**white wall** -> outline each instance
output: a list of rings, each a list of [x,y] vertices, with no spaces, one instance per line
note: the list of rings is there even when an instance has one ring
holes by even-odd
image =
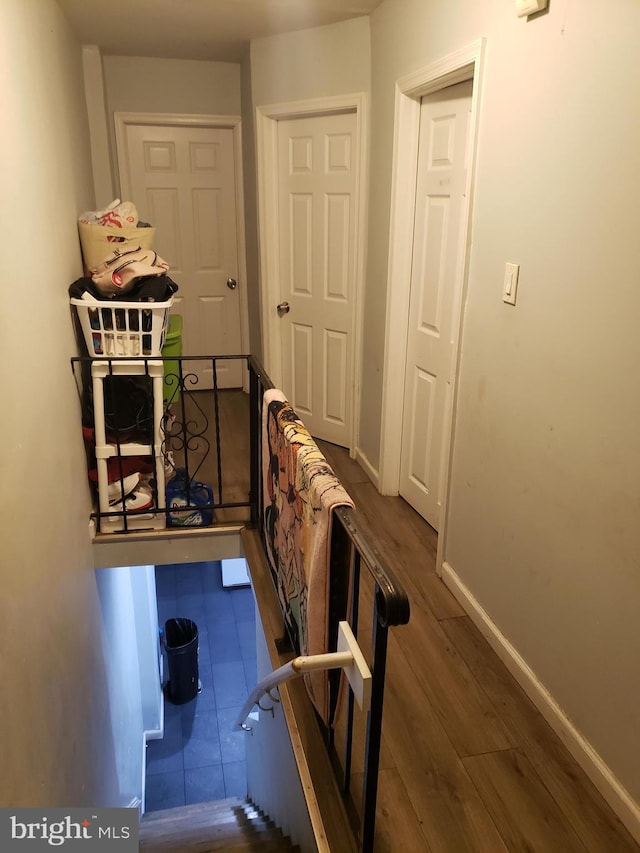
[[[102,58],[99,47],[95,45],[83,45],[83,69],[91,148],[91,155],[96,205],[96,209],[103,209],[115,197],[110,152],[110,137],[109,128],[113,125],[113,121],[107,122],[106,99]]]
[[[236,116],[241,115],[240,65],[236,63],[138,57],[103,56],[103,70],[114,185],[119,193],[113,113],[118,111],[127,112],[173,113]]]
[[[103,569],[96,570],[96,582],[101,608],[102,639],[106,663],[106,674],[111,714],[111,734],[114,745],[119,789],[124,805],[141,798],[145,768],[143,754],[146,732],[160,733],[163,722],[162,715],[163,698],[160,681],[157,609],[154,566],[135,566]]]
[[[117,748],[115,754],[119,789],[122,793],[124,804],[130,803],[141,795],[143,772],[143,730],[142,698],[135,628],[135,612],[131,570],[127,567],[96,570],[96,584],[100,600],[102,635],[106,664],[106,673],[111,714],[111,737]]]
[[[265,812],[291,841],[304,853],[316,853],[317,848],[286,720],[280,702],[270,702],[269,697],[263,697],[261,702],[273,710],[264,711],[255,706],[245,723],[253,730],[245,735],[248,795],[258,808]],[[258,683],[273,671],[266,640],[256,603],[256,631],[257,679]],[[277,784],[274,784],[274,769],[277,765],[278,771]]]
[[[240,66],[236,63],[140,57],[103,56],[103,64],[108,107],[109,111],[170,112],[191,114],[240,115]]]
[[[255,125],[252,104],[252,72],[249,49],[241,66],[242,138],[243,180],[244,198],[246,262],[250,342],[249,351],[262,360],[262,341],[259,286],[258,237],[255,144]]]
[[[337,24],[270,37],[252,40],[251,45],[251,62],[253,101],[253,107],[357,92],[368,92],[370,87],[369,18],[362,17]]]
[[[78,398],[68,359],[76,353],[66,288],[82,271],[76,224],[78,212],[94,205],[80,49],[54,0],[2,0],[0,7],[0,102],[2,106],[2,132],[0,136],[0,185],[3,191],[0,225],[5,250],[0,270],[2,305],[0,316],[3,406],[0,428],[1,449],[0,508],[2,543],[0,551],[0,683],[2,687],[0,806],[43,806],[122,805],[112,738],[100,630],[100,617],[88,528],[90,507]]]
[[[163,696],[161,682],[161,660],[155,575],[155,567],[151,565],[137,565],[129,568],[131,591],[133,606],[133,621],[130,626],[135,645],[138,664],[138,682],[140,690],[143,732],[156,736],[161,734],[163,723]]]
[[[487,37],[486,74],[482,97],[471,257],[464,328],[445,559],[636,803],[640,802],[640,635],[637,608],[640,597],[639,563],[640,403],[637,374],[640,352],[639,240],[640,61],[637,46],[640,6],[630,0],[610,2],[553,0],[548,14],[529,20],[516,18],[513,3],[490,0],[481,4],[386,0],[372,16],[372,143],[369,246],[361,445],[369,459],[378,459],[395,80],[481,37]],[[504,267],[507,260],[521,265],[517,307],[506,306],[500,298]]]

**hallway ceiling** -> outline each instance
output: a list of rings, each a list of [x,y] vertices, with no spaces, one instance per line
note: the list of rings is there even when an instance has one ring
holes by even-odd
[[[106,0],[57,0],[80,41],[86,45],[98,45],[104,55],[120,55],[226,61],[239,62],[250,39],[333,23],[368,14],[380,4],[383,0]]]

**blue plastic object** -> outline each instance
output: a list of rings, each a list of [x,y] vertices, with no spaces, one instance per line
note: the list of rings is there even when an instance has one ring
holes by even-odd
[[[185,469],[178,468],[174,477],[167,483],[166,490],[169,526],[204,526],[212,524],[214,515],[213,504],[213,492],[211,487],[207,484],[192,480],[188,481]]]

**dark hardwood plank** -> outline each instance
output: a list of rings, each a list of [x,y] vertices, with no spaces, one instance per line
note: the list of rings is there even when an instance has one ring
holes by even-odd
[[[541,853],[584,853],[585,847],[569,825],[557,804],[539,778],[525,755],[517,749],[464,758],[463,762],[506,843],[507,849],[513,853],[519,851]]]
[[[484,691],[442,630],[439,622],[427,611],[413,606],[410,623],[392,630],[391,637],[399,646],[405,658],[413,680],[418,683],[459,755],[467,755],[499,749],[506,749],[518,744],[503,725],[496,710]],[[359,611],[360,619],[358,638],[366,659],[371,661],[371,651],[368,643],[373,609],[373,585],[364,576],[362,580]],[[387,683],[398,676],[390,666],[387,672]]]
[[[412,602],[433,614],[434,618],[441,619],[465,614],[463,609],[435,572],[437,541],[435,531],[422,521],[422,530],[417,522],[418,516],[401,497],[380,496],[372,483],[353,485],[350,492],[362,521],[368,525],[379,550],[402,580]]]
[[[350,487],[356,484],[370,483],[369,478],[355,459],[350,458],[348,451],[344,448],[334,444],[320,440],[316,441],[326,459],[339,477],[344,487],[349,491]]]
[[[468,617],[444,620],[442,627],[500,712],[503,721],[549,791],[588,850],[594,853],[630,853],[638,850],[638,845],[548,724]]]
[[[394,634],[390,637],[388,673],[392,673],[386,683],[383,722],[383,731],[395,760],[398,771],[431,851],[446,853],[460,853],[470,851],[498,853],[507,850],[488,812],[422,687],[415,678],[411,668]]]
[[[464,615],[463,609],[435,572],[437,544],[437,533],[401,497],[381,496],[354,460],[350,459],[346,450],[323,442],[317,442],[354,501],[359,515],[375,536],[376,544],[380,553],[402,579],[412,603],[430,610],[437,619]],[[353,465],[359,469],[360,475],[354,474]]]
[[[365,743],[367,723],[367,715],[361,711],[356,703],[354,703],[354,712],[352,738],[351,772],[355,775],[364,773]],[[344,769],[344,757],[346,753],[346,717],[347,713],[346,686],[341,695],[341,700],[338,705],[334,727],[334,744],[340,766]],[[380,769],[391,769],[396,767],[395,761],[383,733],[382,737],[379,764]]]
[[[396,768],[380,770],[377,805],[376,833],[374,843],[374,853],[430,853],[431,849],[422,831],[410,801],[408,792]],[[362,775],[355,775],[352,780],[352,789],[354,797],[358,802],[362,795]]]
[[[447,638],[440,625],[431,614],[414,607],[409,624],[397,629],[394,635],[406,658],[412,679],[420,685],[460,757],[513,747],[517,743],[503,724],[494,706],[462,658]],[[388,676],[390,682],[396,677],[391,670]]]
[[[218,419],[220,435],[220,455],[222,463],[222,496],[220,500],[218,461],[216,446],[216,414],[213,391],[193,391],[183,394],[179,402],[173,405],[172,409],[179,422],[185,425],[189,436],[187,442],[190,476],[197,481],[205,483],[213,489],[215,503],[235,503],[248,501],[250,485],[249,454],[249,405],[248,396],[238,388],[219,391]],[[244,508],[216,509],[215,522],[228,523],[249,520],[249,510]],[[184,466],[184,436],[179,434],[168,442],[174,453],[176,467]],[[178,426],[173,426],[172,433],[178,432]]]

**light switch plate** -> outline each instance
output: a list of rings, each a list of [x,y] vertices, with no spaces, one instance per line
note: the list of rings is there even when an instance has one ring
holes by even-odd
[[[503,301],[514,306],[516,303],[516,296],[519,274],[519,265],[512,263],[506,263],[503,287]]]

